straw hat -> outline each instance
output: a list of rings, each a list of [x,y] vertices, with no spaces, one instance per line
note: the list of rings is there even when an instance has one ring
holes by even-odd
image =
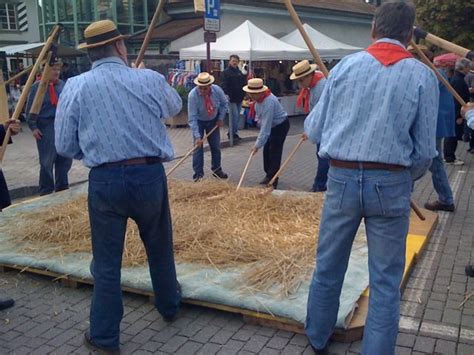
[[[214,76],[213,76],[206,72],[202,72],[194,79],[194,83],[198,86],[207,86],[213,84],[215,80]]]
[[[101,20],[91,23],[84,31],[84,35],[86,42],[79,45],[77,49],[95,48],[121,39],[125,39],[129,37],[128,35],[122,35],[118,30],[114,22],[110,20]]]
[[[248,93],[259,93],[264,92],[269,88],[263,84],[263,80],[259,78],[256,78],[248,80],[248,85],[244,86],[243,90]]]
[[[315,64],[310,64],[308,60],[303,60],[292,67],[293,72],[290,77],[291,80],[297,80],[310,74],[317,70],[317,65]]]

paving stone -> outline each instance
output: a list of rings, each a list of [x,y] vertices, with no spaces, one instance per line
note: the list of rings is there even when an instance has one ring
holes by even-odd
[[[395,351],[395,355],[410,355],[412,353],[412,349],[410,348],[403,347],[399,346],[396,346]]]
[[[276,337],[272,337],[266,346],[270,348],[282,350],[289,342],[289,340],[290,339],[286,338],[275,336]]]
[[[197,352],[197,354],[202,355],[207,355],[216,354],[221,350],[222,346],[216,344],[208,343],[209,344],[204,344],[202,348]]]
[[[301,354],[303,353],[305,349],[304,347],[300,347],[295,345],[290,344],[286,346],[281,353],[282,355],[284,354],[286,355]]]
[[[258,353],[261,355],[279,355],[280,353],[280,351],[270,348],[265,347]]]
[[[472,355],[474,350],[474,349],[473,345],[459,343],[457,347],[457,351],[456,355]]]
[[[210,342],[220,344],[226,344],[230,338],[231,338],[234,333],[230,331],[226,330],[219,330],[210,340]]]
[[[463,314],[462,317],[461,325],[464,327],[473,328],[474,330],[474,316],[468,315]]]
[[[140,349],[148,351],[152,353],[156,353],[160,347],[161,348],[163,345],[163,343],[152,341],[147,341],[140,346]]]
[[[232,336],[232,338],[237,340],[244,341],[248,341],[250,338],[254,333],[251,331],[240,329],[239,331]]]
[[[164,344],[160,349],[162,351],[171,353],[175,353],[182,345],[188,341],[188,338],[182,336],[176,335],[175,335]]]
[[[424,314],[423,316],[423,320],[434,321],[441,321],[443,313],[441,310],[433,309],[426,309]]]
[[[191,341],[187,341],[185,344],[180,347],[177,353],[180,354],[185,355],[196,354],[203,346],[203,344],[196,342]]]
[[[175,328],[170,326],[165,328],[156,334],[153,338],[153,340],[159,342],[164,343],[166,342],[179,332],[179,329]]]
[[[461,311],[457,310],[450,309],[446,309],[444,312],[442,320],[443,323],[454,324],[456,325],[460,323],[461,321]]]
[[[397,342],[396,344],[401,347],[405,347],[412,348],[415,342],[416,338],[416,336],[412,334],[399,333],[397,338]]]
[[[435,353],[446,354],[455,354],[456,350],[456,342],[443,340],[437,340],[436,342]]]
[[[416,338],[415,345],[414,344],[413,350],[422,352],[427,353],[432,353],[434,349],[436,340],[435,339],[421,336],[420,336]]]
[[[229,353],[231,354],[235,354],[239,353],[246,343],[241,341],[233,340],[233,339],[228,341],[225,345],[221,345],[220,348],[220,352],[221,354],[225,354]]]
[[[213,337],[220,329],[220,328],[213,326],[206,326],[197,333],[192,337],[192,340],[202,343],[205,343],[209,341],[211,337]]]
[[[269,338],[259,335],[253,335],[245,345],[243,349],[244,351],[248,351],[252,352],[257,353],[268,343],[269,339]]]
[[[306,347],[309,343],[308,338],[307,339],[306,335],[300,334],[295,334],[292,339],[291,337],[290,344]]]

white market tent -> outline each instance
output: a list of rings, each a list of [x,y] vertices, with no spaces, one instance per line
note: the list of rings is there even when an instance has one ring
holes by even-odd
[[[297,47],[282,41],[260,29],[251,22],[247,20],[232,31],[218,38],[216,43],[211,43],[211,59],[228,59],[231,54],[237,54],[242,60],[258,61],[281,60],[300,60],[312,58],[309,50]],[[206,43],[196,46],[180,49],[180,59],[206,59]]]
[[[322,58],[327,59],[339,59],[345,56],[362,50],[362,48],[355,47],[338,41],[323,34],[307,24],[304,24],[304,27],[313,44]],[[281,40],[289,44],[302,48],[307,48],[307,45],[298,29],[281,38]]]
[[[22,53],[23,54],[28,53],[37,56],[41,50],[44,45],[44,42],[37,43],[31,43],[27,44],[13,45],[2,47],[0,47],[0,52],[5,52],[7,56],[13,56],[18,53]],[[76,48],[61,45],[57,45],[57,54],[59,57],[68,56],[81,56],[86,54],[86,52],[75,49]]]

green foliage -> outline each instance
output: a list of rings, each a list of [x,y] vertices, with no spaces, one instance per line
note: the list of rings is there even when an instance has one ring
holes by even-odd
[[[187,107],[188,97],[190,90],[183,86],[177,86],[175,89],[180,96],[182,100],[183,105],[183,109],[185,107]]]
[[[417,11],[417,24],[423,29],[435,35],[467,48],[474,49],[474,2],[469,0],[414,0]]]

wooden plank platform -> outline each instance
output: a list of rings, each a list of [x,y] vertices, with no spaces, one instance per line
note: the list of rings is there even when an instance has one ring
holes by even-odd
[[[422,221],[415,215],[411,215],[409,234],[407,240],[407,254],[405,271],[401,287],[405,286],[408,280],[411,269],[416,262],[425,247],[437,224],[438,218],[436,213],[422,209],[426,217],[426,221]],[[303,325],[290,319],[279,317],[266,313],[257,312],[245,309],[202,301],[189,299],[183,299],[184,303],[210,308],[232,313],[241,314],[247,323],[280,329],[297,333],[304,333]],[[347,329],[336,329],[332,337],[335,341],[344,342],[351,342],[362,339],[368,308],[369,290],[367,289],[361,296],[357,303],[358,305],[354,313]],[[83,279],[67,275],[63,275],[47,270],[43,270],[24,266],[0,264],[0,272],[5,272],[11,270],[22,272],[26,272],[49,277],[67,287],[76,288],[86,285],[93,285],[92,279]],[[122,287],[123,291],[148,297],[152,300],[154,296],[152,292],[126,287]]]

